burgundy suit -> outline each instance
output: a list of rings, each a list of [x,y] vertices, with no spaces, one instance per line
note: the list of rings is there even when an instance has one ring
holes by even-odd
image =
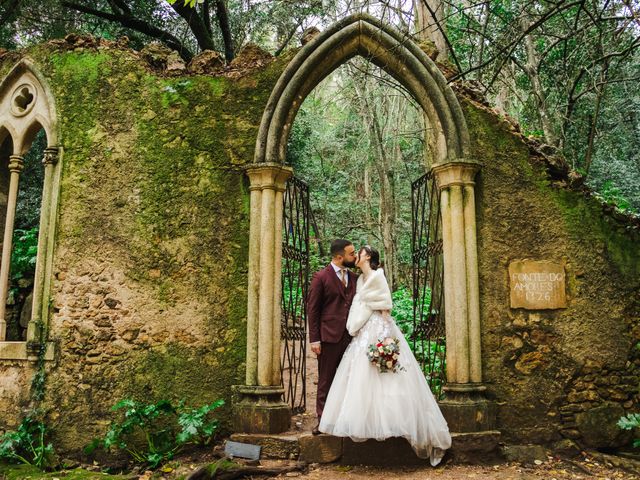
[[[307,307],[309,334],[310,343],[321,341],[321,353],[319,357],[317,399],[316,407],[318,418],[321,417],[327,395],[339,364],[351,338],[346,329],[347,318],[356,289],[357,275],[350,271],[346,271],[349,275],[346,289],[330,263],[326,268],[316,273],[312,279],[307,300]]]

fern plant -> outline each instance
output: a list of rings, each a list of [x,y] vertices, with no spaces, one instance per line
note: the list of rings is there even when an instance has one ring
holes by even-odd
[[[622,417],[618,420],[617,425],[620,428],[624,430],[633,430],[640,427],[640,413],[633,413]],[[633,447],[640,447],[640,439],[636,438],[633,442]]]
[[[16,431],[6,431],[0,438],[0,458],[12,462],[22,463],[35,466],[42,469],[50,465],[54,455],[53,445],[45,440],[47,432],[45,424],[34,416],[30,414],[23,419]]]
[[[164,462],[171,459],[185,444],[208,444],[219,428],[218,420],[210,418],[209,414],[223,405],[225,401],[221,400],[196,408],[185,407],[183,400],[176,406],[165,400],[149,404],[128,399],[123,399],[112,407],[113,411],[124,410],[124,418],[120,421],[113,421],[104,438],[96,439],[84,449],[88,455],[97,448],[108,450],[118,449],[126,451],[136,463],[146,464],[151,468],[156,468]],[[145,439],[143,443],[139,442],[140,435]]]

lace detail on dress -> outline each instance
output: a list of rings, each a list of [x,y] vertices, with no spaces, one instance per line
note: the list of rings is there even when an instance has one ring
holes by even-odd
[[[378,312],[374,312],[366,323],[357,333],[350,345],[357,344],[357,348],[367,348],[370,344],[379,339],[383,339],[392,335],[392,325],[396,324],[390,316],[388,321]]]

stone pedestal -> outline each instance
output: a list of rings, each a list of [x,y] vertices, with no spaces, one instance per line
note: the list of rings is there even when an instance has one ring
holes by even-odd
[[[282,397],[285,389],[277,387],[247,386],[235,386],[233,390],[236,398],[234,402],[234,430],[237,432],[263,434],[269,434],[285,432],[290,428],[291,412],[289,405],[283,402]]]
[[[493,455],[497,453],[498,442],[500,438],[500,432],[496,430],[496,422],[497,406],[494,401],[487,399],[485,395],[486,387],[479,383],[450,383],[445,386],[445,399],[439,402],[440,408],[448,424],[450,431],[455,433],[453,437],[452,455],[459,462],[467,462],[472,461],[480,455]]]
[[[447,384],[444,388],[445,392],[445,399],[439,402],[440,408],[449,426],[450,431],[464,433],[487,431],[494,430],[496,425],[496,403],[485,398],[486,387],[480,384],[470,384]]]

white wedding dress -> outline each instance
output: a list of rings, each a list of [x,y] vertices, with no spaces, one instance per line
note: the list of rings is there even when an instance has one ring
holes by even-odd
[[[391,310],[391,295],[382,269],[372,271],[366,282],[359,277],[347,325],[350,334],[354,336],[346,351],[338,368],[325,404],[319,427],[321,432],[358,441],[370,439],[382,440],[392,437],[403,437],[407,439],[418,456],[422,458],[428,458],[433,466],[438,464],[451,444],[451,438],[447,424],[430,389],[423,373],[402,333],[392,319],[385,320],[379,310]],[[371,364],[367,356],[369,345],[387,337],[398,338],[400,347],[399,363],[404,369],[397,372],[380,373],[377,367]]]

